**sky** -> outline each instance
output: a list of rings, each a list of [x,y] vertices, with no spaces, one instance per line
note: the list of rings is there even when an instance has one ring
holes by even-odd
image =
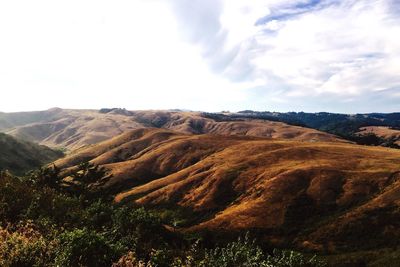
[[[208,111],[238,110],[299,111],[313,112],[324,111],[346,113],[391,112],[400,111],[400,0],[394,0],[149,0],[76,0],[62,1],[0,0],[0,111],[10,112],[48,109],[52,107],[71,108],[86,108],[123,107],[131,110],[146,109],[184,109]]]

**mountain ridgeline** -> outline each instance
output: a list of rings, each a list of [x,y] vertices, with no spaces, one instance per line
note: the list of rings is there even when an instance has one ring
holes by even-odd
[[[129,111],[122,109],[78,110],[51,109],[43,112],[0,113],[0,130],[15,137],[55,148],[65,148],[71,151],[89,145],[95,144],[131,130],[149,127],[161,128],[189,134],[208,134],[253,136],[260,137],[290,139],[306,141],[341,141],[336,136],[313,129],[289,125],[285,123],[260,120],[232,121],[225,121],[221,122],[205,117],[199,112],[171,111]]]
[[[71,151],[75,149],[103,141],[130,130],[146,127],[162,128],[184,133],[199,134],[242,135],[271,138],[278,138],[308,141],[331,141],[340,139],[364,145],[377,145],[395,148],[400,147],[400,113],[383,114],[379,113],[349,115],[323,112],[318,113],[290,112],[286,113],[270,112],[241,111],[236,113],[215,113],[193,112],[176,110],[156,111],[131,111],[119,108],[104,108],[100,110],[69,110],[55,108],[44,111],[11,113],[0,113],[0,131],[4,132],[18,138],[55,148],[63,148]]]

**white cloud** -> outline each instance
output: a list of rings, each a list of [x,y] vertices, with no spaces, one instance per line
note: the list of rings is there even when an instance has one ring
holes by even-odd
[[[120,106],[132,109],[165,108],[185,108],[201,110],[242,109],[308,110],[363,111],[373,104],[381,111],[397,110],[400,106],[393,99],[400,91],[400,4],[395,0],[268,0],[190,0],[140,0],[136,1],[76,0],[69,1],[47,0],[33,1],[32,0],[0,1],[0,110],[42,109],[54,106],[81,108],[98,108],[108,106]]]
[[[209,62],[215,62],[229,54],[229,60],[223,61],[225,63],[219,73],[234,81],[242,80],[257,81],[257,93],[265,98],[257,108],[266,110],[272,102],[274,92],[280,92],[279,99],[285,99],[293,102],[293,109],[300,109],[304,107],[317,109],[316,102],[330,94],[332,102],[327,104],[326,109],[341,111],[357,111],[352,108],[359,105],[349,106],[348,110],[337,110],[336,102],[342,99],[357,101],[353,96],[367,94],[371,99],[376,91],[396,88],[400,88],[400,60],[400,21],[399,17],[400,3],[390,0],[374,0],[356,1],[352,0],[300,1],[264,1],[226,0],[220,3],[224,7],[215,21],[219,21],[219,29],[214,29],[215,34],[223,32],[226,38],[219,40],[217,50],[225,52],[213,54]],[[391,103],[390,107],[383,105],[379,107],[382,111],[400,107]],[[190,20],[191,16],[179,17],[184,21]],[[208,50],[208,43],[202,43],[203,49]],[[260,92],[260,86],[264,87],[264,92]],[[367,108],[370,103],[364,103]]]

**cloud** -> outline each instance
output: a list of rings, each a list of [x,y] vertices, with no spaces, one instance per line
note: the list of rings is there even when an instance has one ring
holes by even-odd
[[[330,101],[323,101],[326,109],[338,111],[356,111],[370,107],[370,103],[379,104],[379,110],[391,110],[400,108],[400,105],[392,101],[392,96],[400,87],[400,3],[395,0],[305,0],[289,1],[283,0],[261,1],[228,0],[218,1],[217,8],[208,14],[207,20],[212,22],[212,31],[206,33],[206,38],[201,42],[190,40],[206,52],[202,55],[212,70],[234,82],[252,81],[256,84],[247,90],[252,93],[257,87],[258,96],[264,99],[258,108],[265,109],[277,99],[293,103],[293,109],[300,109],[306,107],[311,110],[321,108],[317,103],[329,96]],[[179,24],[188,26],[187,32],[196,27],[202,28],[202,11],[197,16],[189,12],[177,13]],[[193,10],[211,10],[215,1],[194,1]],[[196,21],[195,25],[191,24],[192,18]],[[374,102],[375,96],[381,100]],[[343,102],[347,105],[338,104]]]
[[[106,106],[119,106],[132,109],[183,108],[209,111],[250,109],[283,111],[292,110],[355,112],[369,108],[384,111],[399,110],[400,70],[400,2],[396,0],[224,0],[122,0],[115,2],[104,0],[73,0],[66,2],[54,0],[16,0],[12,1],[0,1],[0,72],[0,110],[15,110],[40,109],[56,106],[75,108],[100,108]]]
[[[4,1],[0,2],[0,111],[13,111],[43,109],[58,106],[66,108],[80,108],[125,107],[131,109],[158,109],[181,108],[209,111],[227,109],[237,105],[243,97],[241,90],[231,90],[238,87],[210,72],[208,66],[204,61],[198,47],[190,45],[186,42],[195,42],[205,45],[215,41],[219,28],[218,19],[212,21],[215,4],[202,11],[201,16],[187,28],[185,43],[179,34],[184,31],[181,24],[177,24],[174,15],[164,1],[131,0],[123,0],[115,2],[102,0],[72,0],[67,2],[52,0],[42,0],[33,2],[29,0],[17,0],[12,2]],[[181,5],[181,12],[191,12],[191,6]],[[209,51],[201,50],[204,54],[213,53],[212,44]]]

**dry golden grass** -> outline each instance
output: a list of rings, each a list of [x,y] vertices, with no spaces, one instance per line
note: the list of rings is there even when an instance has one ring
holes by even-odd
[[[330,141],[343,141],[332,135],[315,130],[301,127],[293,126],[278,122],[253,120],[229,122],[217,122],[211,119],[202,117],[200,113],[194,112],[152,111],[126,111],[126,114],[114,112],[104,114],[94,110],[71,110],[53,109],[42,112],[0,114],[0,129],[14,136],[52,147],[59,147],[66,148],[70,151],[106,140],[128,131],[145,127],[163,128],[188,134],[200,134],[209,133],[223,135],[241,135],[299,140]]]
[[[400,139],[400,130],[390,129],[389,127],[381,126],[370,126],[366,127],[362,127],[358,133],[359,134],[367,134],[371,133],[376,135],[382,138],[386,139],[390,139],[392,138],[398,140],[396,139]],[[400,145],[400,140],[395,142],[396,144]]]
[[[143,129],[130,132],[110,140],[79,151],[55,163],[64,168],[71,167],[84,157],[109,169],[113,176],[106,186],[117,190],[115,202],[127,201],[142,205],[182,206],[199,214],[213,214],[200,222],[189,226],[183,230],[214,229],[235,230],[257,228],[276,231],[311,225],[307,233],[298,235],[296,241],[299,246],[310,248],[320,248],[325,241],[334,239],[328,233],[334,233],[343,237],[352,226],[360,228],[357,223],[366,219],[371,212],[378,212],[377,219],[382,234],[393,226],[393,219],[382,217],[378,211],[385,208],[400,207],[400,150],[378,147],[370,147],[338,142],[324,142],[294,141],[246,136],[190,135],[157,129]]]

